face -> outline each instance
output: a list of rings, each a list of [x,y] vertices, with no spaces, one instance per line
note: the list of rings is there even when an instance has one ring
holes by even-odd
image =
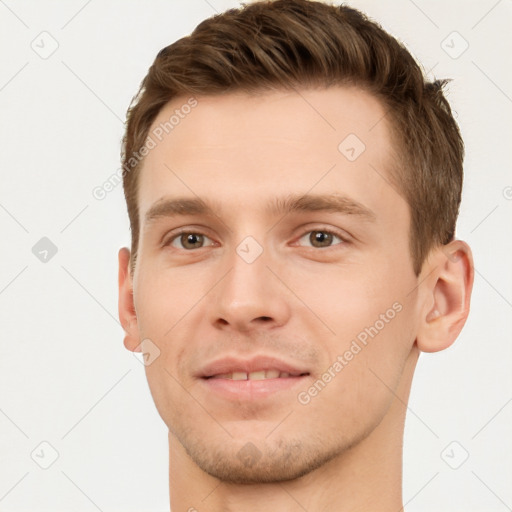
[[[149,352],[160,354],[145,370],[158,411],[174,437],[202,470],[223,480],[234,482],[269,482],[296,478],[339,456],[370,434],[386,415],[393,396],[381,381],[396,390],[414,341],[418,313],[415,278],[409,247],[409,206],[389,183],[392,166],[390,132],[382,105],[367,93],[350,87],[312,90],[198,97],[195,108],[182,109],[188,98],[173,99],[160,113],[149,134],[168,120],[177,109],[188,112],[147,155],[140,177],[138,197],[141,226],[138,259],[132,283],[138,333]]]

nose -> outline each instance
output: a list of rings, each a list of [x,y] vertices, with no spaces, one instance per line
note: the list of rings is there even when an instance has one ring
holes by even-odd
[[[215,288],[215,292],[212,296],[212,315],[211,320],[215,327],[219,329],[243,332],[264,328],[269,329],[286,324],[290,316],[289,296],[280,282],[267,266],[269,262],[264,251],[254,262],[246,262],[235,250],[229,262],[231,268]]]

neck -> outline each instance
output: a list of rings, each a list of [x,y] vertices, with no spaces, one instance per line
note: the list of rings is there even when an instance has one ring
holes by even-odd
[[[384,512],[396,512],[403,509],[402,500],[402,448],[404,424],[412,377],[418,356],[418,350],[413,350],[407,361],[401,380],[388,411],[379,425],[367,436],[351,448],[321,467],[296,480],[273,483],[240,485],[223,482],[203,472],[188,455],[173,434],[169,431],[169,472],[171,507],[172,512],[232,512],[237,511],[252,512],[269,509],[285,512],[349,512],[375,511]]]

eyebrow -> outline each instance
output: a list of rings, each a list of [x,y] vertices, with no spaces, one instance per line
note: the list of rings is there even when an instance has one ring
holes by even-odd
[[[346,196],[339,194],[307,194],[305,195],[292,195],[270,199],[266,205],[266,211],[273,215],[285,215],[296,212],[315,212],[322,211],[347,215],[354,215],[368,221],[376,221],[376,214],[364,205]],[[222,209],[220,204],[214,201],[209,205],[200,198],[180,197],[176,198],[163,198],[152,205],[147,212],[144,219],[145,224],[149,224],[160,218],[191,215],[218,216],[215,212]]]

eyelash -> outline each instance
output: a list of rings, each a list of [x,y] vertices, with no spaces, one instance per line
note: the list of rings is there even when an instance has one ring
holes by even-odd
[[[320,250],[321,249],[326,250],[331,249],[335,247],[340,245],[344,245],[350,243],[348,239],[337,231],[331,229],[325,228],[319,227],[321,228],[310,229],[304,232],[299,236],[297,240],[300,241],[304,236],[313,232],[320,232],[326,234],[332,235],[335,237],[339,238],[342,242],[325,247],[306,246],[307,248],[312,249]],[[199,231],[194,231],[184,229],[174,234],[166,241],[162,245],[163,247],[167,247],[171,245],[174,241],[184,234],[189,234],[200,235],[205,237],[211,240],[208,236],[203,233]],[[196,250],[205,248],[207,247],[201,247],[197,249],[177,249],[189,252],[193,252]]]

